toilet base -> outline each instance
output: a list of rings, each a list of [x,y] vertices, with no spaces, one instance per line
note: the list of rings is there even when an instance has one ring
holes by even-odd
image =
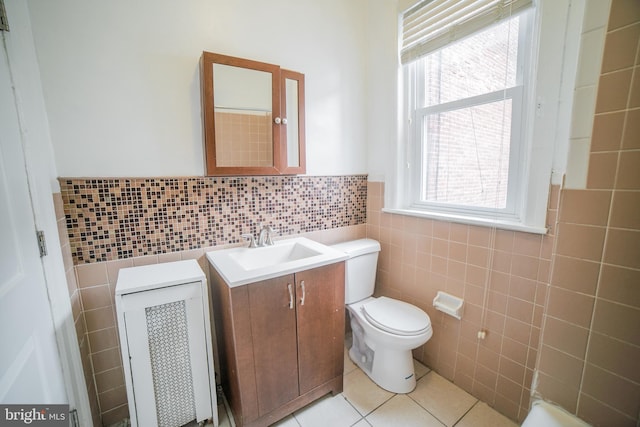
[[[352,361],[359,367],[380,387],[394,393],[406,394],[414,390],[416,386],[416,381],[413,360],[411,351],[395,351],[383,350],[371,351],[374,360],[369,359],[366,354],[359,353],[353,345],[349,351],[349,355]]]
[[[352,346],[349,351],[349,356],[377,385],[391,392],[404,394],[413,391],[416,386],[416,382],[412,350],[426,343],[433,336],[430,328],[421,334],[408,336],[391,334],[370,324],[362,313],[362,306],[375,299],[372,297],[367,299],[347,306],[349,314],[353,340]]]
[[[353,342],[349,351],[349,355],[352,361],[359,367],[379,386],[389,391],[396,393],[408,393],[414,390],[416,385],[416,381],[412,354],[411,350],[403,349],[391,349],[380,346],[373,348],[368,345],[364,338],[364,332],[360,324],[352,318],[351,324],[353,333]]]

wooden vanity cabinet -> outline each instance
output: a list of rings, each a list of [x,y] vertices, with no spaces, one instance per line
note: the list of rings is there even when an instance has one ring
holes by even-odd
[[[237,287],[229,287],[213,268],[211,270],[218,348],[223,389],[228,398],[237,426],[268,426],[327,393],[341,393],[343,382],[344,322],[344,262],[341,262],[276,278]]]

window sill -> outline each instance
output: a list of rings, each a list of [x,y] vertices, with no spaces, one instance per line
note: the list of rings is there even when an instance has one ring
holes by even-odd
[[[494,227],[500,229],[537,234],[547,234],[548,230],[546,227],[540,227],[509,221],[497,219],[490,219],[474,217],[462,215],[406,209],[397,209],[383,208],[382,212],[416,217],[433,219],[458,223],[488,227]]]

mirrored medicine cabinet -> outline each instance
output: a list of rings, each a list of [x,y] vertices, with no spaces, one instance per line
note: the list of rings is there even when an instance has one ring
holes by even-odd
[[[201,62],[201,82],[204,125],[206,176],[229,175],[267,175],[302,174],[306,172],[305,152],[304,87],[304,74],[283,69],[276,65],[203,51]]]

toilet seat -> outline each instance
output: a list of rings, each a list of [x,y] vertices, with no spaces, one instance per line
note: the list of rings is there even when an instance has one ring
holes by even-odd
[[[422,334],[431,328],[430,320],[427,314],[416,306],[400,301],[385,297],[379,297],[363,305],[361,309],[364,316],[372,325],[382,330],[396,335],[409,336]]]

